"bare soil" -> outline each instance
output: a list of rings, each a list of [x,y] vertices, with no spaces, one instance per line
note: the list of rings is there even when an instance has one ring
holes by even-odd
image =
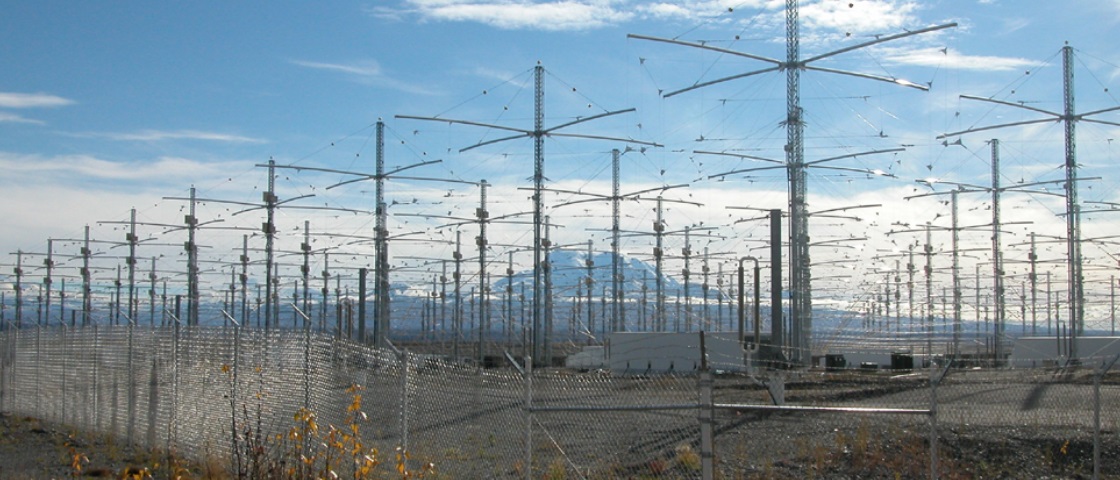
[[[168,460],[166,456],[123,445],[105,436],[77,432],[30,417],[18,416],[5,412],[0,412],[0,480],[83,478],[122,478],[131,473],[138,473],[145,469],[159,475],[159,468],[168,473],[178,462]]]

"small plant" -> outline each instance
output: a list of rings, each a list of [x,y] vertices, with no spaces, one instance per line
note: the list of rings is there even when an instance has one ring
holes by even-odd
[[[675,462],[686,470],[693,471],[698,471],[702,468],[700,455],[688,444],[681,444],[675,448]]]
[[[363,426],[368,422],[368,417],[362,409],[362,386],[353,385],[345,391],[351,396],[342,426],[321,425],[315,412],[306,408],[300,408],[293,417],[293,424],[285,433],[266,435],[250,426],[238,429],[235,422],[234,437],[239,478],[302,479],[306,478],[327,479],[351,478],[355,480],[384,477],[384,472],[378,469],[384,461],[380,451],[375,447],[366,444],[362,435]],[[395,472],[402,479],[422,478],[434,472],[434,464],[426,463],[415,469],[410,466],[412,455],[406,450],[398,447],[394,457]],[[249,421],[250,415],[247,408],[242,406],[242,418]],[[252,424],[245,420],[244,425]]]
[[[84,467],[89,464],[89,458],[75,447],[73,435],[69,435],[66,444],[66,446],[69,452],[71,475],[74,478],[79,478],[82,476]]]

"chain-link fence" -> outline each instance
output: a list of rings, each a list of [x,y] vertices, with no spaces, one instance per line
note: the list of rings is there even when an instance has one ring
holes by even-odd
[[[366,445],[387,453],[406,448],[414,466],[433,462],[435,478],[947,478],[1120,477],[1120,442],[1118,438],[1120,379],[1108,373],[1111,358],[1085,358],[1080,367],[1016,369],[935,368],[899,371],[861,369],[793,371],[756,369],[724,374],[719,368],[737,363],[728,358],[714,358],[710,368],[655,375],[644,371],[626,375],[552,368],[532,370],[531,363],[509,356],[505,367],[485,369],[448,362],[441,356],[375,348],[330,336],[298,331],[264,331],[214,327],[177,328],[93,327],[86,328],[9,330],[0,335],[0,408],[189,457],[215,461],[244,476],[250,443],[286,440],[302,427],[300,412],[313,412],[319,428],[359,423]],[[368,420],[354,422],[356,393]]]

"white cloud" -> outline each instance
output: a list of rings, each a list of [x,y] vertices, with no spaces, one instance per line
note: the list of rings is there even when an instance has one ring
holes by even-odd
[[[40,125],[44,125],[45,122],[38,120],[28,118],[15,114],[4,112],[0,112],[0,123],[19,123]]]
[[[0,153],[0,170],[4,170],[9,184],[17,184],[53,183],[75,181],[91,187],[97,185],[90,180],[103,181],[145,181],[179,184],[186,178],[220,178],[228,171],[224,165],[207,163],[176,157],[161,157],[151,161],[139,162],[114,162],[87,155],[73,155],[46,157],[37,155],[25,155],[6,153]],[[116,185],[106,184],[102,185],[111,190],[115,190]]]
[[[899,49],[887,49],[885,59],[889,63],[899,65],[911,65],[927,67],[936,67],[963,70],[992,71],[1004,71],[1025,69],[1038,66],[1039,62],[1032,60],[1020,58],[974,55],[966,55],[952,48],[938,48],[937,47],[907,50]]]
[[[380,86],[407,93],[422,95],[434,95],[435,93],[417,85],[391,78],[384,73],[380,65],[376,60],[368,59],[347,63],[339,63],[298,60],[291,60],[292,64],[307,68],[344,74],[350,76],[354,80],[360,83]]]
[[[245,136],[215,132],[192,130],[176,130],[172,131],[152,130],[142,130],[137,132],[123,133],[99,133],[90,135],[121,141],[131,141],[154,142],[172,140],[191,140],[232,143],[266,143],[266,140]]]
[[[919,7],[913,1],[881,0],[861,0],[833,1],[820,1],[802,6],[799,13],[807,28],[822,28],[857,35],[897,31],[907,25],[911,25],[917,22],[915,14]]]
[[[622,22],[634,17],[633,13],[616,8],[611,0],[562,0],[552,1],[512,0],[407,0],[408,11],[428,21],[477,22],[508,30],[531,29],[555,31],[588,30]]]
[[[0,92],[0,108],[41,108],[67,106],[76,102],[75,101],[54,95],[42,93],[28,93]]]
[[[365,77],[377,77],[381,75],[382,71],[380,66],[375,60],[365,60],[349,64],[320,62],[297,60],[292,60],[292,64],[308,68],[324,70],[343,73]]]

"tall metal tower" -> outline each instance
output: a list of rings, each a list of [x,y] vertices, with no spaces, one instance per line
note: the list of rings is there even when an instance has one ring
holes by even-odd
[[[663,94],[667,97],[715,84],[765,73],[784,70],[786,74],[786,117],[783,123],[787,130],[787,141],[784,147],[788,182],[790,232],[789,237],[791,350],[792,362],[807,366],[811,360],[810,343],[812,336],[812,301],[807,204],[806,171],[807,164],[804,159],[804,113],[800,100],[801,85],[800,72],[806,70],[845,75],[891,83],[927,91],[928,87],[896,78],[846,71],[809,65],[814,62],[858,49],[916,35],[954,27],[956,23],[935,26],[877,38],[873,40],[804,59],[800,53],[799,12],[799,0],[786,0],[785,10],[786,32],[786,59],[781,60],[700,43],[631,34],[627,37],[692,47],[771,63],[770,67],[704,82]]]
[[[1046,118],[977,127],[939,135],[938,139],[1001,128],[1062,121],[1064,129],[1064,189],[1066,226],[1068,302],[1070,329],[1070,358],[1078,358],[1076,338],[1084,331],[1084,296],[1081,249],[1080,220],[1081,211],[1078,196],[1078,184],[1076,152],[1076,124],[1081,121],[1120,127],[1120,123],[1090,118],[1095,115],[1120,110],[1120,107],[1112,107],[1078,114],[1076,110],[1074,91],[1073,48],[1066,44],[1062,49],[1063,87],[1063,111],[1059,113],[1013,102],[961,94],[961,98],[1017,108],[1043,114]]]
[[[539,360],[543,358],[543,325],[546,315],[545,289],[542,281],[545,267],[542,256],[544,220],[543,214],[544,164],[544,137],[549,136],[556,136],[602,140],[607,140],[655,146],[659,145],[627,138],[617,138],[594,135],[572,134],[557,132],[561,129],[601,118],[635,111],[633,108],[602,113],[588,116],[547,128],[544,125],[544,67],[538,64],[534,68],[534,124],[531,130],[464,120],[459,120],[436,117],[424,117],[396,114],[396,118],[443,122],[492,128],[516,133],[511,136],[486,141],[458,150],[462,152],[482,146],[530,136],[533,140],[534,151],[533,196],[533,214],[534,232],[533,249],[534,253],[532,315],[532,358]]]

